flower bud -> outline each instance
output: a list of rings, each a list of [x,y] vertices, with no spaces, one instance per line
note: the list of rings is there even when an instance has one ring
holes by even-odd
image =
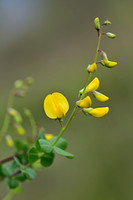
[[[102,62],[101,60],[101,64],[106,67],[111,68],[115,67],[117,64],[117,62],[110,61],[105,59],[104,58]]]
[[[105,95],[103,95],[103,94],[96,91],[94,91],[92,92],[94,96],[98,101],[103,102],[105,102],[110,98],[108,97]]]
[[[5,137],[6,141],[6,143],[9,147],[13,147],[14,145],[14,143],[12,137],[10,135],[6,135],[6,139]]]
[[[21,89],[23,87],[24,83],[24,82],[20,80],[16,80],[14,84],[16,90],[17,89]]]
[[[79,92],[80,95],[82,95],[84,90],[84,88],[82,88]]]
[[[10,108],[9,107],[8,112],[12,117],[13,115],[13,117],[15,121],[16,122],[20,124],[22,123],[22,118],[19,112],[16,110],[12,108]]]
[[[10,109],[9,107],[8,112],[11,116],[15,116],[17,113],[17,111],[15,109],[11,108]]]
[[[98,89],[99,87],[99,79],[96,77],[95,77],[86,88],[86,93],[91,92]]]
[[[55,136],[52,134],[45,134],[46,141],[47,139],[48,141],[53,137]]]
[[[108,57],[107,59],[107,54],[103,51],[99,49],[98,52],[100,52],[100,57],[101,55],[102,59],[106,59],[107,61]]]
[[[82,100],[77,101],[76,104],[77,105],[82,108],[89,108],[91,105],[91,98],[88,96],[86,97]]]
[[[108,20],[107,20],[102,24],[106,25],[110,25],[112,23]]]
[[[96,71],[97,70],[97,66],[96,63],[92,63],[94,64],[88,65],[87,70],[87,71],[92,73]]]
[[[28,85],[32,85],[34,83],[34,79],[31,77],[27,77],[26,80],[26,84]]]
[[[108,32],[107,31],[106,35],[108,38],[112,38],[112,39],[116,37],[116,35],[112,33]]]
[[[16,123],[17,124],[14,124],[15,127],[18,134],[20,135],[24,135],[25,134],[25,130],[21,125]]]
[[[100,22],[98,16],[97,19],[96,17],[94,21],[95,25],[95,29],[97,30],[100,30]]]
[[[84,108],[83,110],[84,112],[89,114],[97,118],[100,118],[105,116],[109,111],[109,107],[103,107],[99,108]]]

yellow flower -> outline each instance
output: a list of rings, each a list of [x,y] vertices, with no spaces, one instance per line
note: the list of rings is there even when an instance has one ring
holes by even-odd
[[[105,116],[109,111],[109,107],[102,107],[98,108],[93,108],[95,109],[92,108],[84,109],[84,112],[89,114],[95,117],[99,118]]]
[[[6,135],[6,139],[5,137],[6,141],[6,142],[9,147],[13,147],[14,145],[14,143],[12,137],[10,135]]]
[[[110,98],[108,97],[107,96],[102,94],[103,93],[99,93],[98,91],[94,91],[92,92],[94,96],[98,101],[103,102],[105,102]]]
[[[94,64],[88,65],[87,70],[87,71],[92,73],[96,71],[97,70],[97,66],[96,63],[92,63]]]
[[[91,105],[91,98],[88,96],[86,97],[82,100],[77,101],[76,104],[77,105],[80,107],[85,108],[89,108]]]
[[[96,78],[94,78],[86,88],[86,92],[91,92],[98,89],[99,87],[99,80],[96,76]]]
[[[52,119],[56,119],[59,118],[57,119],[63,118],[66,114],[69,108],[69,104],[67,100],[64,95],[63,95],[60,93],[57,92],[47,95],[44,101],[44,110],[47,116]]]
[[[110,68],[115,67],[117,64],[117,62],[110,61],[107,59],[103,59],[103,61],[101,63],[102,65]]]
[[[55,136],[52,134],[45,134],[46,141],[47,140],[49,140],[53,137]]]

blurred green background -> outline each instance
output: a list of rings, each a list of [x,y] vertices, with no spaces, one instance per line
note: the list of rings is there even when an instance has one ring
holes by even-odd
[[[132,36],[133,28],[132,24],[133,12],[132,13],[133,2],[129,0],[125,1],[116,0],[108,1],[94,1],[84,0],[80,1],[72,0],[53,0],[49,1],[43,0],[0,0],[0,93],[0,125],[2,125],[6,108],[9,92],[13,84],[16,79],[24,79],[28,76],[34,77],[35,82],[29,95],[23,99],[17,100],[15,106],[22,111],[24,106],[31,109],[39,126],[44,126],[48,133],[52,133],[57,135],[60,129],[59,125],[56,121],[48,119],[44,113],[43,108],[43,101],[46,95],[55,91],[63,93],[67,98],[70,104],[70,109],[66,119],[70,114],[76,101],[78,92],[85,84],[87,77],[86,68],[88,64],[93,62],[95,54],[97,42],[97,35],[93,25],[94,18],[98,16],[102,22],[108,19],[113,23],[104,30],[109,31],[114,33],[118,36],[113,40],[103,37],[100,48],[107,52],[109,59],[118,62],[118,66],[113,69],[108,69],[99,65],[95,75],[99,77],[101,83],[99,91],[104,93],[111,98],[107,103],[99,103],[93,100],[93,107],[109,105],[110,109],[110,113],[104,118],[98,119],[91,117],[86,117],[82,114],[72,121],[71,125],[66,132],[64,136],[69,142],[68,152],[69,151],[75,154],[75,159],[69,160],[61,157],[57,157],[53,165],[38,172],[37,177],[34,181],[23,183],[23,193],[13,199],[16,200],[58,200],[62,199],[79,200],[83,199],[98,200],[133,200],[133,130],[132,116],[133,106],[133,94],[132,90],[133,80],[132,75],[133,71],[132,62]],[[0,159],[11,153],[10,147],[7,151],[3,142],[0,148]],[[4,184],[0,183],[0,200],[5,195],[7,189]]]

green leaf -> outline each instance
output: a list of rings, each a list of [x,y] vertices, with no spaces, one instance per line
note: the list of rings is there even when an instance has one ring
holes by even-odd
[[[32,147],[29,152],[28,155],[29,162],[32,164],[32,163],[36,162],[39,158],[37,149],[34,147]]]
[[[61,137],[55,145],[55,146],[60,148],[61,149],[65,150],[66,149],[68,145],[67,141],[63,138]],[[57,138],[57,136],[55,136],[53,137],[48,141],[52,144]]]
[[[0,164],[0,177],[4,177],[5,175],[3,173],[2,168],[2,164]]]
[[[45,135],[40,131],[38,135],[38,139],[45,139],[46,141]]]
[[[27,151],[28,149],[27,144],[25,144],[19,140],[18,140],[15,142],[15,146],[18,151]]]
[[[74,158],[74,155],[59,148],[55,146],[54,148],[56,153],[62,156],[69,158],[72,158],[70,159]]]
[[[5,181],[8,185],[10,189],[13,189],[18,187],[19,185],[18,181],[15,179],[10,178],[6,178]]]
[[[6,176],[7,176],[13,173],[14,171],[13,166],[9,164],[5,164],[7,165],[3,165],[2,168],[2,173]]]
[[[22,166],[18,158],[16,157],[14,157],[15,164],[19,167],[22,168]]]
[[[38,140],[40,147],[41,151],[45,153],[49,153],[48,154],[52,152],[53,150],[52,144],[46,140],[42,139],[40,139]]]
[[[53,152],[50,154],[45,154],[41,157],[40,162],[42,166],[47,167],[48,167],[53,163],[54,159],[54,153]]]
[[[22,173],[19,174],[15,176],[16,180],[23,182],[28,178]]]
[[[31,180],[35,179],[36,175],[35,170],[29,167],[29,168],[24,169],[22,172],[29,180]]]

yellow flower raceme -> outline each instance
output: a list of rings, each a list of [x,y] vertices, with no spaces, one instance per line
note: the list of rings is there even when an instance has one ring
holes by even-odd
[[[89,84],[86,88],[86,93],[91,92],[98,89],[99,87],[99,83],[100,85],[99,80],[96,76]]]
[[[102,94],[103,93],[99,93],[98,91],[94,91],[92,92],[94,96],[98,101],[103,102],[105,102],[110,98],[108,97],[107,96]]]
[[[88,65],[87,70],[89,72],[93,73],[97,70],[97,66],[96,63],[92,63],[94,64]]]
[[[46,141],[47,139],[48,141],[53,137],[55,136],[52,134],[45,134]]]
[[[109,107],[102,107],[98,108],[84,108],[83,110],[84,112],[89,114],[95,117],[100,118],[105,116],[109,111]]]
[[[59,119],[64,117],[69,109],[69,104],[67,100],[64,95],[63,95],[60,93],[57,92],[47,95],[44,101],[44,110],[47,116],[52,119]]]
[[[13,147],[14,145],[14,143],[12,137],[10,135],[6,135],[6,139],[5,137],[6,141],[6,142],[9,147]]]
[[[82,100],[77,101],[76,104],[77,105],[80,107],[85,108],[89,108],[91,105],[91,98],[88,96],[86,97]]]
[[[107,59],[103,59],[103,61],[101,63],[102,65],[107,67],[112,68],[116,66],[117,64],[117,62],[110,61]]]

